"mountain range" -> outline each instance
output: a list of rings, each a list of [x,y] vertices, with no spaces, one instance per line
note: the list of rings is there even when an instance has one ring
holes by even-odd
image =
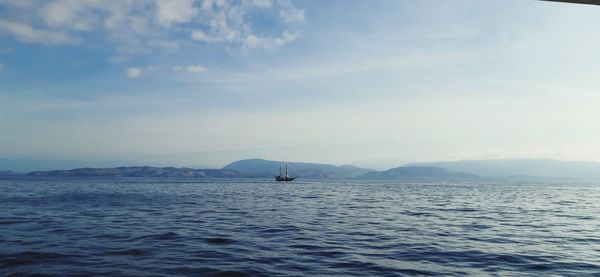
[[[407,181],[424,182],[447,181],[455,181],[459,182],[466,181],[481,181],[485,179],[480,176],[467,173],[450,171],[439,167],[421,166],[404,166],[382,171],[374,171],[358,176],[358,179],[375,180],[398,180]]]
[[[11,176],[22,175],[22,173],[12,171],[8,170],[0,170],[0,176]]]
[[[25,174],[29,176],[95,177],[155,177],[188,178],[270,178],[279,174],[280,166],[283,171],[286,164],[290,176],[296,176],[302,179],[348,179],[371,180],[392,180],[422,182],[447,181],[503,181],[526,182],[591,182],[600,181],[600,163],[547,160],[470,160],[443,162],[413,163],[383,171],[377,171],[350,165],[337,166],[329,164],[276,161],[260,159],[249,159],[232,162],[220,169],[196,169],[190,168],[139,166],[95,168],[81,168],[62,170],[36,171]],[[0,176],[9,176],[22,175],[23,173],[5,170],[0,172]]]
[[[31,172],[26,175],[31,176],[41,176],[48,177],[52,176],[57,177],[136,177],[159,178],[235,178],[242,177],[239,173],[231,170],[213,169],[197,169],[185,168],[163,167],[135,166],[131,167],[101,168],[83,168],[67,170],[37,171]]]
[[[600,181],[600,163],[583,161],[567,161],[540,159],[499,159],[495,160],[467,160],[438,162],[416,163],[407,164],[406,166],[420,166],[437,167],[452,171],[463,172],[477,175],[488,178],[507,179],[553,179],[558,180],[585,181],[589,182]]]
[[[331,164],[309,163],[295,162],[275,161],[260,159],[248,159],[246,160],[242,160],[231,163],[222,168],[225,170],[233,170],[250,177],[272,177],[279,174],[279,168],[283,171],[286,163],[288,166],[290,176],[297,176],[301,178],[318,179],[336,179],[353,178],[372,171],[374,170],[348,165],[336,166]]]

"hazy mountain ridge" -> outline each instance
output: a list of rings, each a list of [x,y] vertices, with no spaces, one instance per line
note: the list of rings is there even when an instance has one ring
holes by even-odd
[[[304,179],[317,179],[352,178],[373,170],[348,165],[338,166],[327,164],[307,163],[285,162],[256,159],[242,160],[234,162],[220,169],[201,169],[166,167],[138,166],[106,168],[80,168],[64,170],[34,171],[27,174],[27,176],[45,176],[68,177],[159,177],[182,178],[271,178],[275,175],[279,174],[279,167],[284,167],[287,163],[290,176],[297,176]]]
[[[151,164],[141,164],[140,162],[132,161],[96,161],[74,160],[62,160],[40,159],[10,158],[0,158],[0,170],[6,170],[16,172],[50,171],[55,170],[68,170],[76,168],[111,168],[120,167],[143,166],[153,165]]]
[[[531,178],[564,180],[579,181],[600,181],[600,163],[583,161],[566,161],[542,159],[499,159],[495,160],[468,160],[439,162],[411,163],[405,166],[426,166],[439,167],[448,170],[468,173],[478,175],[484,177],[504,178],[513,177],[522,177]]]
[[[248,176],[261,177],[272,177],[279,174],[279,168],[281,167],[283,172],[286,163],[288,166],[288,171],[290,176],[297,176],[301,178],[318,179],[347,178],[353,178],[372,171],[374,170],[348,165],[337,166],[329,164],[314,163],[294,162],[276,161],[260,159],[246,159],[232,162],[221,169],[234,170]]]
[[[186,168],[164,167],[136,166],[134,167],[100,168],[82,168],[67,170],[37,171],[26,174],[29,176],[38,176],[91,177],[160,177],[183,178],[235,178],[244,177],[240,173],[231,170],[211,169],[196,169]]]
[[[9,170],[0,170],[0,176],[10,176],[23,175],[23,173],[13,171]]]
[[[358,179],[373,180],[393,180],[410,181],[421,182],[444,181],[480,181],[485,179],[481,177],[473,174],[459,172],[449,171],[439,167],[411,166],[403,166],[401,167],[394,168],[384,171],[369,172],[358,177]]]
[[[90,167],[62,170],[36,171],[30,172],[25,176],[94,177],[153,177],[186,178],[270,178],[279,173],[279,168],[288,164],[289,176],[297,176],[301,179],[347,179],[370,180],[393,180],[423,182],[446,181],[524,182],[587,182],[600,181],[600,163],[588,162],[574,162],[550,160],[474,160],[422,163],[413,163],[383,171],[376,171],[349,165],[337,166],[329,164],[275,161],[260,159],[248,159],[233,162],[220,169],[198,169],[183,167],[162,167],[144,166],[110,167],[94,168]],[[17,176],[25,174],[12,171],[0,171],[0,176]]]

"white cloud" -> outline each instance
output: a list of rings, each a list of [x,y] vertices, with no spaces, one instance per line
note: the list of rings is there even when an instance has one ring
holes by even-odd
[[[28,43],[37,43],[47,45],[55,45],[74,44],[78,43],[78,39],[69,35],[63,33],[36,29],[28,25],[22,23],[4,20],[0,18],[0,31],[2,31],[13,35],[19,40]]]
[[[247,49],[257,49],[255,48],[269,49],[280,46],[293,41],[296,39],[296,35],[291,34],[285,30],[280,37],[258,37],[252,34],[248,35],[244,41],[244,47]]]
[[[157,0],[156,2],[157,6],[156,15],[157,22],[161,25],[167,27],[174,23],[184,23],[189,22],[192,18],[198,14],[198,10],[194,6],[193,0]]]
[[[269,0],[246,0],[245,2],[249,3],[248,4],[256,6],[262,8],[271,8],[273,5],[273,1]]]
[[[296,8],[290,5],[287,9],[282,9],[279,14],[284,20],[285,22],[292,23],[300,23],[304,22],[304,10]]]
[[[81,41],[85,43],[86,33],[97,34],[123,53],[144,53],[158,48],[167,49],[176,49],[182,46],[192,46],[196,43],[218,43],[245,49],[266,49],[279,46],[294,40],[295,36],[290,35],[278,37],[270,27],[257,26],[255,20],[251,20],[249,15],[269,18],[279,21],[287,29],[287,24],[304,22],[304,10],[296,7],[291,1],[253,0],[228,1],[220,0],[138,0],[116,1],[88,0],[50,0],[42,3],[23,0],[24,1],[0,1],[0,32],[8,33],[25,42],[49,45],[75,44]]]
[[[126,72],[128,77],[132,78],[136,78],[140,76],[142,72],[141,68],[136,67],[132,67],[128,69],[127,70]]]
[[[80,31],[91,31],[97,23],[97,16],[90,12],[91,9],[97,9],[101,6],[95,1],[82,1],[65,0],[61,1],[48,3],[41,9],[40,14],[48,26],[53,27],[58,27]]]
[[[69,22],[72,18],[72,13],[70,7],[66,5],[61,5],[60,2],[55,2],[47,5],[46,9],[42,10],[42,16],[46,23],[51,26],[59,26]]]
[[[127,76],[131,78],[137,78],[143,75],[161,75],[177,73],[200,73],[207,72],[208,69],[200,65],[175,66],[170,66],[162,64],[157,65],[151,65],[143,67],[135,66],[137,67],[131,67],[126,70]]]
[[[227,2],[222,2],[209,0],[205,0],[202,5],[201,14],[200,19],[204,28],[200,29],[197,28],[191,31],[190,36],[192,40],[208,43],[219,43],[226,42],[237,43],[244,49],[269,49],[280,46],[295,40],[297,36],[292,34],[288,31],[283,32],[281,36],[266,35],[259,35],[254,31],[250,22],[246,19],[246,15],[254,9],[274,9],[275,14],[279,14],[285,23],[300,22],[304,21],[304,10],[297,8],[288,1],[250,0],[243,1],[238,5],[232,5]]]
[[[204,32],[200,30],[193,30],[191,34],[191,38],[198,41],[205,42],[212,42],[212,39]]]
[[[198,73],[206,72],[207,70],[206,68],[200,65],[191,65],[187,66],[177,66],[173,68],[173,71],[176,72]]]
[[[249,47],[250,48],[254,48],[258,47],[261,42],[260,43],[260,39],[252,34],[250,34],[245,40],[244,42],[245,46]]]
[[[188,72],[194,73],[201,72],[206,72],[207,70],[207,69],[199,65],[194,65],[196,66],[189,66],[186,68]]]

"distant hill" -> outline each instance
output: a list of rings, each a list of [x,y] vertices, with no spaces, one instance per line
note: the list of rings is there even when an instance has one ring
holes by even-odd
[[[225,170],[233,170],[245,175],[257,177],[265,177],[269,178],[279,174],[279,167],[284,167],[287,163],[290,176],[299,176],[300,178],[313,179],[347,178],[353,178],[372,171],[372,170],[349,165],[337,166],[329,164],[309,163],[293,162],[275,161],[260,159],[248,159],[234,162],[222,168]]]
[[[100,168],[82,168],[67,170],[37,171],[26,174],[29,176],[49,176],[72,177],[158,177],[185,178],[232,178],[243,177],[240,173],[232,170],[210,169],[197,169],[185,168],[163,167],[136,166],[134,167]]]
[[[18,172],[44,171],[53,170],[66,170],[76,168],[107,168],[127,166],[142,166],[148,164],[140,164],[139,162],[129,161],[94,161],[72,160],[62,160],[40,159],[22,159],[0,158],[0,169]]]
[[[199,169],[167,167],[136,166],[126,167],[100,168],[81,168],[62,170],[36,171],[26,174],[29,176],[49,176],[72,177],[164,177],[177,178],[181,177],[190,178],[235,178],[250,177],[271,178],[275,175],[279,174],[279,166],[284,167],[287,163],[290,176],[297,176],[306,179],[352,178],[373,171],[371,170],[348,165],[340,166],[336,166],[328,164],[284,162],[256,159],[244,160],[234,162],[221,169]]]
[[[547,160],[470,160],[443,162],[414,163],[384,171],[376,171],[349,165],[337,166],[329,164],[276,161],[260,159],[248,159],[234,162],[220,169],[199,169],[187,168],[142,166],[83,168],[42,171],[36,171],[26,174],[30,176],[116,177],[159,177],[182,178],[241,178],[245,177],[262,178],[271,178],[279,173],[279,168],[288,165],[290,176],[297,176],[301,179],[356,179],[419,181],[486,181],[509,182],[600,182],[600,163]],[[13,170],[0,171],[0,176],[9,176],[24,175]]]
[[[464,172],[485,177],[495,177],[526,176],[529,178],[549,178],[579,181],[600,181],[600,163],[580,161],[566,161],[535,159],[500,159],[498,160],[468,160],[440,162],[416,163],[407,164],[407,166],[428,166],[444,168],[445,170]]]
[[[404,166],[391,169],[385,171],[371,172],[362,175],[356,178],[367,180],[391,180],[408,181],[423,182],[446,181],[477,181],[484,179],[482,177],[472,174],[467,173],[450,171],[437,167],[413,166]]]
[[[0,176],[11,176],[22,175],[22,173],[12,171],[8,170],[0,170]]]

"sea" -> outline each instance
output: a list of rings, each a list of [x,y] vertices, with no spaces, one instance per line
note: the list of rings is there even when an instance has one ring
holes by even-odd
[[[349,181],[299,181],[279,183],[268,180],[145,179],[133,178],[93,179],[27,178],[26,177],[0,179],[0,276],[600,276],[600,184],[417,183]]]

